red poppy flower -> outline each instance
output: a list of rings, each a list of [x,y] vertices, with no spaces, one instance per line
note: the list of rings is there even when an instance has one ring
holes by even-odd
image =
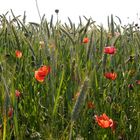
[[[8,116],[10,119],[13,115],[13,108],[11,106],[8,111]]]
[[[83,40],[83,44],[84,42],[85,44],[89,42],[89,40],[86,36]]]
[[[111,119],[104,113],[103,115],[99,116],[95,115],[95,118],[97,122],[100,127],[105,128],[112,127],[113,125],[113,120]]]
[[[15,54],[17,58],[21,58],[22,56],[22,52],[18,50],[17,51],[16,49]]]
[[[15,95],[16,97],[20,97],[21,93],[17,90],[15,90]]]
[[[117,74],[114,72],[107,72],[109,73],[105,73],[104,75],[107,79],[114,80],[117,78]]]
[[[112,54],[116,53],[116,48],[113,46],[109,46],[104,48],[104,53],[107,54]]]
[[[50,72],[50,66],[44,66],[40,67],[36,72],[35,70],[35,75],[34,75],[36,79],[40,82],[43,82],[45,78]]]

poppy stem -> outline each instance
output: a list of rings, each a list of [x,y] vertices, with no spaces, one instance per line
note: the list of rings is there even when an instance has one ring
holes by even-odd
[[[37,11],[39,16],[41,22],[41,16],[38,4],[38,2],[39,1],[35,0],[36,4]]]

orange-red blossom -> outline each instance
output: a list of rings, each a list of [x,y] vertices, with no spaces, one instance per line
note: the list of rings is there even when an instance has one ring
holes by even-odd
[[[22,52],[18,50],[17,51],[16,49],[15,54],[17,58],[21,58],[22,56]]]
[[[114,80],[117,78],[117,73],[113,72],[108,72],[104,73],[104,75],[107,79]]]
[[[115,54],[116,52],[116,48],[113,46],[108,46],[104,48],[104,53],[107,54]]]
[[[44,66],[46,65],[42,66],[36,71],[35,70],[35,75],[34,75],[37,81],[42,82],[44,81],[46,76],[50,73],[50,66]]]
[[[113,125],[113,120],[108,117],[104,112],[103,114],[99,116],[95,115],[96,122],[97,122],[100,127],[105,128],[112,127]]]
[[[83,43],[85,43],[85,44],[89,42],[89,38],[88,37],[84,37],[86,38],[83,38]]]

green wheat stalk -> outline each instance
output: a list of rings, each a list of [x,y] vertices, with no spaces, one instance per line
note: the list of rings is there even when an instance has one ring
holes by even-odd
[[[74,123],[78,117],[79,115],[80,110],[82,106],[84,103],[86,97],[86,93],[89,81],[90,80],[86,77],[83,84],[80,89],[80,94],[78,98],[79,99],[77,99],[72,112],[71,119],[70,133],[69,140],[73,139],[72,138],[72,132]]]

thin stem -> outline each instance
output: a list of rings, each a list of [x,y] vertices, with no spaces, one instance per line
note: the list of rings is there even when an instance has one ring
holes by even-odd
[[[37,11],[39,16],[41,22],[41,16],[38,4],[38,2],[39,1],[35,0],[36,4]]]

